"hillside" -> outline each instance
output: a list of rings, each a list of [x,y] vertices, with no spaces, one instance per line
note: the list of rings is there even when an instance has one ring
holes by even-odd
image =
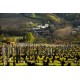
[[[39,20],[37,20],[29,17],[25,17],[21,14],[15,14],[11,13],[13,14],[9,13],[8,14],[4,13],[2,14],[1,12],[0,17],[0,26],[8,26],[19,25],[25,22],[29,22],[30,21],[34,23],[39,22],[41,21]]]
[[[52,23],[61,23],[61,18],[60,18],[55,14],[47,14],[49,13],[45,14],[47,13],[42,14],[38,13],[34,14],[36,13],[32,14],[34,13],[30,14],[32,13],[22,13],[18,14],[10,13],[5,14],[7,13],[1,13],[0,16],[0,25],[11,25],[9,26],[16,24],[20,24],[24,22],[29,22],[30,21],[34,23],[37,23],[38,21],[38,23],[50,21]]]
[[[80,14],[78,13],[59,13],[55,15],[60,16],[58,17],[62,18],[69,23],[72,24],[73,27],[76,27],[80,25]]]
[[[50,21],[53,25],[53,23],[60,24],[67,24],[65,23],[69,24],[68,23],[75,27],[78,27],[76,26],[80,25],[80,14],[73,13],[75,14],[69,13],[16,13],[18,14],[14,13],[0,13],[0,26],[3,25],[10,25],[11,26],[15,24],[17,25],[22,23],[25,22],[29,22],[30,21],[34,23],[44,23],[42,22],[47,23],[45,22]]]

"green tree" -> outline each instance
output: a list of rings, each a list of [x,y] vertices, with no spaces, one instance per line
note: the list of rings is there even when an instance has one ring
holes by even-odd
[[[30,32],[29,31],[26,35],[25,39],[26,41],[31,43],[34,42],[34,38],[35,39],[32,33]]]
[[[36,16],[35,13],[32,13],[32,17],[35,17]]]
[[[2,34],[2,26],[0,26],[0,34]]]
[[[1,34],[0,37],[0,41],[3,41],[4,39],[4,34]]]

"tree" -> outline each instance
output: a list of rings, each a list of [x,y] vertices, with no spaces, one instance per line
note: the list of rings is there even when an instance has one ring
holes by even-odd
[[[35,13],[32,13],[32,17],[36,18],[34,17],[36,16]]]
[[[4,39],[4,34],[1,34],[0,37],[0,41],[3,41]]]
[[[31,43],[34,42],[34,38],[35,39],[32,33],[30,32],[28,32],[25,37],[25,39],[26,41]]]
[[[2,26],[0,26],[0,34],[2,34]]]

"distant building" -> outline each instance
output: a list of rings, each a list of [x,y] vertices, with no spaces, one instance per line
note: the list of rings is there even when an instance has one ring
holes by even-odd
[[[48,25],[50,24],[45,24],[44,27],[41,23],[41,25],[39,25],[36,27],[32,28],[33,30],[37,30],[42,28],[43,29],[44,29],[50,26]]]
[[[77,27],[80,28],[80,26]]]
[[[45,29],[49,27],[49,24],[46,24],[44,25],[41,24],[36,27],[33,27],[32,29],[36,35],[42,35],[42,36],[46,35],[46,33]]]
[[[37,30],[41,28],[35,27],[37,28],[32,28],[33,30]]]
[[[43,25],[39,25],[36,27],[41,28],[45,28],[49,27],[49,24],[45,24],[43,27]]]

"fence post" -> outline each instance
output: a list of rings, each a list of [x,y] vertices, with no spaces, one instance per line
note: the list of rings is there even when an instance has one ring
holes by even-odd
[[[19,45],[19,60],[21,63],[21,47]]]
[[[29,61],[30,59],[30,41],[29,43]]]
[[[38,49],[38,45],[37,47],[37,55],[38,57],[39,50]]]
[[[10,50],[10,46],[8,45],[6,45],[6,56],[7,62],[7,66],[9,66],[9,56],[10,52],[9,54]]]
[[[5,48],[3,44],[2,49],[2,60],[4,67],[5,65]]]
[[[34,53],[34,42],[33,44],[33,55]]]
[[[13,44],[12,46],[12,50],[13,62],[13,66],[15,66],[15,53],[14,48],[15,48]]]
[[[24,53],[23,51],[24,55],[24,61],[26,61],[26,45],[24,48]]]

